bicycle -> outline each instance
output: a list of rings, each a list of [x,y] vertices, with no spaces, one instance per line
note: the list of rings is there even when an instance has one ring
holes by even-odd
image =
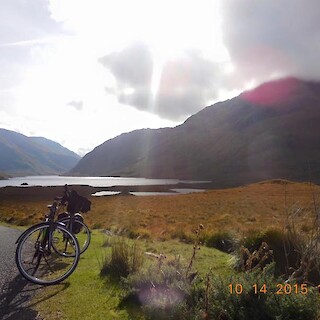
[[[16,241],[17,245],[15,257],[17,266],[21,274],[28,280],[36,284],[45,285],[51,285],[56,284],[66,279],[76,268],[79,261],[81,250],[77,237],[72,231],[74,215],[74,211],[78,208],[83,208],[87,211],[90,210],[91,202],[85,198],[80,196],[75,191],[68,192],[66,185],[65,192],[63,197],[56,197],[51,205],[47,207],[51,210],[45,217],[45,222],[37,224],[24,231]],[[67,201],[70,212],[70,219],[69,228],[67,227],[68,223],[63,223],[59,221],[55,221],[55,217],[60,207],[64,206]]]

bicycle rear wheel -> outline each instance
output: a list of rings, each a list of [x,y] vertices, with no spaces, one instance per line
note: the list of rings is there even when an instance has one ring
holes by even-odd
[[[74,223],[78,224],[77,225],[77,233],[74,233],[74,228],[70,224],[70,218],[67,218],[59,220],[60,223],[64,224],[66,228],[74,234],[78,241],[80,249],[80,254],[82,254],[89,246],[91,239],[91,232],[88,227],[85,223],[79,220],[74,220]]]
[[[51,228],[49,224],[43,223],[32,227],[25,232],[23,237],[19,241],[16,249],[16,253],[15,257],[17,266],[21,274],[28,280],[34,283],[42,285],[51,285],[56,284],[62,281],[72,274],[78,263],[80,255],[80,250],[78,242],[74,235],[62,225],[58,224],[54,224]],[[72,245],[69,245],[66,252],[64,246],[64,239],[67,238]],[[53,248],[53,244],[59,251],[67,253],[64,255],[58,254]]]

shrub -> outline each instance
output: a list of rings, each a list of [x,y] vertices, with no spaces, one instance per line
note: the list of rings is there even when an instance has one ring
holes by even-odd
[[[133,230],[129,229],[127,232],[127,236],[131,239],[150,239],[150,233],[146,230]]]
[[[289,320],[294,319],[307,320],[318,319],[319,313],[319,305],[317,289],[309,288],[307,294],[296,293],[276,295],[277,283],[283,283],[283,279],[274,279],[274,264],[270,264],[263,272],[257,270],[249,273],[242,273],[227,279],[216,276],[211,274],[210,281],[210,290],[206,290],[206,286],[195,286],[192,293],[189,297],[185,304],[181,307],[178,319],[192,320],[195,319],[215,319],[232,320],[230,319],[245,320],[249,319],[256,320],[269,320],[274,319]],[[241,294],[236,294],[234,290],[230,294],[230,284],[234,289],[236,284],[241,284],[243,290]],[[265,283],[267,292],[263,293],[258,291]],[[258,292],[255,292],[253,284],[257,284]]]
[[[166,263],[160,270],[156,264],[135,274],[130,275],[123,281],[129,289],[129,293],[141,306],[148,319],[155,320],[173,319],[178,320],[198,320],[202,319],[233,320],[272,320],[276,319],[287,320],[297,319],[302,320],[317,320],[319,315],[319,306],[318,293],[316,289],[308,287],[308,293],[304,295],[299,292],[295,293],[276,295],[277,284],[284,284],[282,279],[274,277],[274,264],[271,264],[262,271],[258,270],[247,273],[240,273],[229,278],[225,278],[209,273],[206,280],[198,278],[191,282],[184,276],[184,269],[179,263],[170,265]],[[234,289],[236,284],[241,284],[243,292],[237,294]],[[266,293],[259,290],[266,284]],[[257,284],[257,291],[255,288],[253,284]],[[229,289],[232,284],[232,293]]]
[[[236,246],[236,241],[234,236],[227,232],[218,232],[211,235],[207,236],[205,240],[205,244],[206,246],[215,248],[221,251],[229,253],[235,250]]]
[[[102,227],[102,223],[98,222],[97,222],[92,225],[92,229],[101,229]]]
[[[109,275],[108,274],[117,278],[126,277],[131,273],[137,272],[142,266],[144,262],[144,256],[142,251],[135,242],[133,242],[121,237],[116,237],[111,243],[111,258],[106,258],[101,270],[101,276]]]
[[[134,274],[131,274],[127,279],[123,279],[123,283],[127,286],[129,296],[133,297],[135,301],[139,301],[145,314],[151,319],[172,319],[176,320],[181,319],[180,311],[185,302],[187,297],[191,295],[192,289],[197,278],[198,272],[194,272],[192,267],[197,255],[196,253],[200,248],[200,240],[204,226],[199,224],[193,237],[193,246],[192,255],[187,265],[182,265],[180,261],[180,256],[177,256],[173,259],[169,259],[164,255],[151,255],[157,259],[157,264],[152,264],[146,269]]]
[[[171,238],[173,239],[177,239],[182,242],[190,244],[191,243],[193,243],[193,235],[191,233],[187,233],[181,228],[179,228],[177,229],[171,233]]]
[[[288,275],[292,272],[290,270],[297,267],[300,260],[300,256],[297,250],[297,246],[299,239],[291,239],[287,234],[282,231],[278,229],[270,229],[264,232],[253,232],[248,236],[239,241],[239,246],[234,253],[236,258],[235,266],[237,270],[241,269],[241,252],[242,248],[247,248],[251,254],[252,252],[259,250],[263,242],[267,243],[270,248],[273,252],[273,258],[275,262],[275,269],[276,275]]]
[[[122,282],[127,291],[127,298],[129,296],[140,304],[144,313],[146,314],[149,319],[165,320],[166,319],[179,319],[179,315],[180,307],[184,302],[191,289],[191,282],[185,277],[185,268],[181,265],[179,257],[172,260],[166,261],[159,259],[156,261],[159,263],[150,265],[147,269],[142,269],[138,272],[134,274],[130,274],[126,279],[122,279]]]

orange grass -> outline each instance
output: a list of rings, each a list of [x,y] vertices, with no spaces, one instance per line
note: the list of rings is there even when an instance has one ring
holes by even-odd
[[[241,235],[253,231],[261,231],[271,228],[282,228],[288,214],[297,208],[301,208],[301,213],[296,223],[303,229],[309,228],[314,218],[315,206],[314,200],[318,201],[320,192],[320,186],[307,183],[295,183],[276,180],[263,182],[242,187],[217,190],[210,190],[205,192],[182,195],[158,196],[117,196],[91,197],[92,205],[92,210],[84,215],[85,219],[90,226],[109,229],[115,232],[125,233],[134,237],[139,236],[165,240],[182,233],[191,234],[194,228],[200,223],[205,224],[206,233],[213,233],[219,231],[231,231]],[[42,198],[35,195],[26,197],[14,195],[14,191],[10,196],[0,194],[0,220],[20,225],[32,224],[41,220],[46,209],[46,205],[50,202],[50,196],[45,194],[42,188]]]

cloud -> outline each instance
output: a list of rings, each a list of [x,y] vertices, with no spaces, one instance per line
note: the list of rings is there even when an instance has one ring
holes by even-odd
[[[100,61],[103,65],[109,69],[116,79],[121,90],[122,89],[143,86],[143,87],[152,85],[151,84],[153,68],[152,54],[148,46],[142,43],[136,43],[132,45],[119,52],[114,52],[105,56],[100,59]]]
[[[162,71],[159,89],[156,99],[156,107],[164,116],[177,118],[183,118],[196,112],[203,108],[212,100],[216,100],[218,96],[219,88],[222,84],[224,75],[223,68],[219,64],[203,58],[199,52],[192,50],[185,52],[184,56],[167,62]]]
[[[31,55],[29,49],[24,47],[20,47],[0,46],[0,86],[1,90],[8,90],[18,85],[21,80],[23,73],[21,66],[27,64],[31,62]]]
[[[72,106],[74,108],[78,111],[81,111],[83,108],[83,101],[76,101],[74,100],[68,103],[68,105]]]
[[[36,38],[41,38],[46,37],[51,34],[52,35],[57,33],[62,30],[62,27],[52,19],[48,7],[48,1],[40,0],[30,0],[26,1],[10,0],[1,0],[0,21],[0,35],[1,43],[7,43],[24,41]]]
[[[37,65],[42,62],[34,54],[36,50],[40,51],[43,47],[51,41],[56,40],[57,35],[60,35],[62,31],[62,26],[58,23],[51,19],[51,15],[48,9],[48,1],[44,0],[2,0],[0,7],[0,110],[10,110],[13,115],[17,112],[18,100],[18,91],[23,84],[23,81],[30,72],[30,67]]]
[[[83,147],[93,147],[103,132],[108,132],[108,137],[139,127],[157,127],[177,124],[206,106],[219,100],[229,98],[243,90],[248,84],[255,85],[268,80],[288,75],[305,78],[320,79],[320,65],[317,60],[320,55],[320,2],[313,0],[304,1],[300,0],[212,0],[194,1],[167,0],[156,2],[141,0],[134,1],[122,0],[112,2],[101,0],[1,0],[0,11],[0,120],[13,128],[23,128],[24,132],[33,127],[42,136],[51,130],[45,120],[50,113],[65,112],[77,118],[77,123],[87,123],[90,115],[91,131],[97,131],[97,135],[87,134],[82,126],[76,138],[68,143],[75,146],[81,143]],[[68,135],[52,128],[59,139]],[[106,117],[110,122],[105,125]]]
[[[110,53],[99,60],[112,74],[116,81],[116,89],[110,88],[106,88],[108,93],[115,94],[119,102],[125,104],[130,105],[138,109],[157,114],[161,117],[172,120],[182,120],[206,106],[211,101],[216,99],[224,74],[221,65],[204,58],[197,50],[186,50],[179,56],[166,61],[158,66],[151,50],[147,45],[140,43],[135,43],[119,52]]]
[[[241,83],[254,80],[258,82],[265,81],[271,78],[291,75],[304,78],[320,79],[320,64],[318,63],[320,51],[320,21],[319,17],[320,7],[320,2],[316,0],[305,1],[297,0],[270,0],[266,1],[238,0],[221,0],[223,39],[229,53],[234,69],[233,76]]]
[[[81,147],[77,149],[76,152],[76,153],[82,157],[94,149],[92,147],[90,148],[91,147],[84,148]]]

